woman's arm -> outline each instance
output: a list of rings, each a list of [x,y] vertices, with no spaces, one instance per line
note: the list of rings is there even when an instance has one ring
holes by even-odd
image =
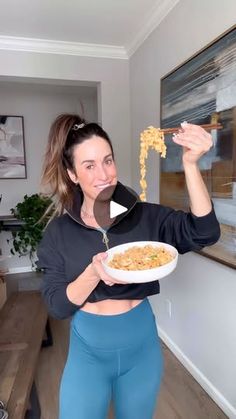
[[[91,263],[85,269],[75,280],[71,281],[66,276],[63,256],[57,249],[56,243],[58,242],[57,235],[57,225],[56,220],[50,223],[45,232],[37,251],[38,259],[37,266],[43,270],[43,279],[41,287],[42,294],[50,314],[55,318],[62,319],[69,317],[75,313],[86,301],[88,297],[98,284],[100,280],[110,286],[117,282],[104,272],[101,260],[107,257],[107,252],[100,253],[94,256]]]
[[[125,284],[125,282],[116,280],[107,275],[103,268],[101,261],[106,258],[108,253],[104,252],[98,254],[93,257],[92,262],[84,271],[80,276],[68,285],[66,291],[68,299],[74,304],[81,305],[85,302],[87,298],[98,284],[101,279],[106,285],[112,286],[115,284]]]
[[[178,134],[173,136],[173,141],[183,147],[183,166],[185,174],[186,182],[190,200],[190,207],[193,214],[200,217],[209,213],[212,208],[211,200],[197,164],[198,160],[211,148],[213,143],[211,135],[199,126],[187,123],[184,123],[180,125],[182,128]]]
[[[159,230],[159,239],[175,246],[178,250],[182,254],[192,250],[199,250],[206,246],[214,244],[220,238],[220,230],[219,223],[215,215],[214,209],[212,206],[211,200],[197,164],[200,157],[206,153],[212,147],[212,139],[210,134],[200,127],[192,124],[183,123],[178,134],[173,136],[173,141],[177,144],[183,147],[183,165],[190,202],[191,211],[187,212],[161,207],[162,221]]]
[[[184,167],[186,183],[189,195],[191,212],[195,215],[200,217],[206,215],[210,212],[212,208],[212,204],[206,187],[197,164],[191,165],[186,164]]]
[[[37,252],[38,260],[37,264],[39,268],[43,270],[43,278],[41,288],[42,294],[49,312],[53,317],[61,319],[69,317],[82,306],[87,298],[100,281],[99,274],[92,268],[92,264],[88,265],[84,271],[80,273],[78,271],[78,277],[72,281],[67,276],[65,270],[65,263],[63,255],[63,252],[59,251],[57,243],[60,243],[59,232],[59,223],[57,219],[55,219],[47,226],[42,239],[38,247]]]
[[[67,285],[66,292],[67,298],[74,304],[79,305],[77,306],[82,306],[83,304],[91,293],[96,287],[98,284],[100,280],[97,275],[93,272],[92,265],[91,263],[75,280]]]
[[[81,305],[85,302],[87,298],[96,287],[101,279],[108,285],[110,285],[110,281],[111,279],[104,271],[101,264],[102,259],[105,259],[107,256],[106,252],[97,254],[93,258],[92,263],[88,265],[86,269],[83,271],[81,275],[68,285],[66,291],[68,299],[74,304]]]

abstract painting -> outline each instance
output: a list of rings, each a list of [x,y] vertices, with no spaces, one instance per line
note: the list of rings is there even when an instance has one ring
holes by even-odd
[[[183,64],[161,79],[161,128],[177,127],[181,122],[185,121],[196,124],[221,123],[223,127],[221,130],[212,130],[213,146],[211,150],[201,158],[199,163],[200,169],[214,205],[217,217],[221,225],[221,237],[215,245],[205,248],[200,253],[217,261],[236,269],[236,25]],[[171,136],[166,135],[167,155],[166,159],[161,159],[160,203],[179,209],[188,210],[189,203],[182,164],[182,149],[172,142]]]
[[[22,116],[14,116],[0,115],[0,179],[26,178],[26,164],[25,157],[24,134],[24,122]]]

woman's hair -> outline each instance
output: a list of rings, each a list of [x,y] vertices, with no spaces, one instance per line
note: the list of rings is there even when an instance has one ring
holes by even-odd
[[[74,147],[79,144],[80,144],[94,136],[98,136],[107,141],[110,146],[113,158],[114,154],[112,145],[108,134],[96,123],[89,123],[78,115],[74,114],[61,114],[56,119],[51,126],[49,136],[43,167],[42,178],[42,185],[48,185],[50,189],[50,194],[52,198],[56,198],[56,213],[63,213],[65,206],[69,209],[72,205],[75,190],[75,186],[68,175],[67,170],[75,171],[74,162]]]

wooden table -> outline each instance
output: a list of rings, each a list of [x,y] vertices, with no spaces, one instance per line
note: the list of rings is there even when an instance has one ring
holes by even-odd
[[[9,419],[24,419],[26,414],[32,389],[34,390],[32,394],[35,399],[35,388],[33,385],[39,352],[41,348],[46,325],[47,325],[47,312],[39,292],[35,291],[23,291],[12,294],[7,301],[0,312],[0,400],[2,400],[9,415]],[[39,416],[33,415],[34,419]]]

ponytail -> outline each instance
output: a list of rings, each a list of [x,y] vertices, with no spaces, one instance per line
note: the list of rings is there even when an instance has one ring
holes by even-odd
[[[50,129],[48,141],[43,167],[41,184],[44,186],[48,185],[50,189],[50,194],[52,198],[56,199],[56,213],[61,214],[63,213],[65,206],[71,207],[73,201],[74,189],[74,185],[69,177],[66,169],[69,168],[73,171],[73,163],[67,159],[67,168],[65,164],[64,156],[68,135],[75,124],[81,124],[86,122],[77,115],[65,114],[57,116]]]

